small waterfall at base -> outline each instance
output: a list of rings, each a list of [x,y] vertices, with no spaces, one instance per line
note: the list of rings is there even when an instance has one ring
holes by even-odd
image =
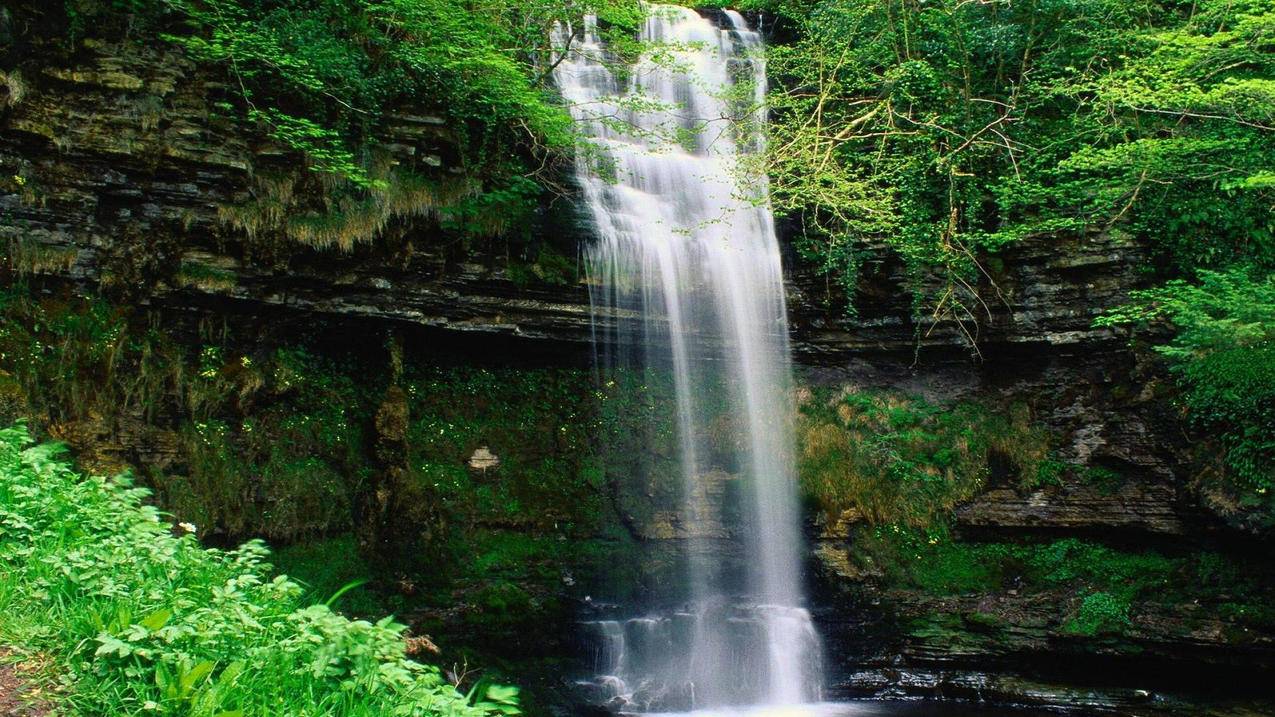
[[[684,507],[679,522],[687,544],[688,593],[684,607],[643,617],[590,622],[600,676],[594,683],[619,708],[644,711],[751,705],[793,705],[819,699],[819,641],[807,611],[801,605],[801,540],[794,474],[792,383],[781,262],[764,176],[739,181],[762,146],[766,77],[760,38],[737,12],[725,11],[708,18],[684,7],[651,6],[641,38],[649,50],[637,63],[618,73],[591,17],[580,28],[557,28],[556,40],[561,56],[553,76],[592,144],[577,160],[577,177],[598,238],[586,254],[600,363],[604,369],[625,366],[672,377]],[[729,471],[744,493],[731,524],[746,557],[742,585],[731,585],[717,548],[725,509],[712,481]],[[707,443],[711,417],[724,404],[735,428],[727,450]]]

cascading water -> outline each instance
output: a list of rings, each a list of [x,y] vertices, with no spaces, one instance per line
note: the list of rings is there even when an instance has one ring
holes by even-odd
[[[576,32],[559,27],[556,43],[567,50],[554,70],[555,79],[592,144],[578,159],[577,175],[598,238],[587,255],[596,327],[611,364],[631,362],[672,375],[684,504],[682,519],[688,541],[689,596],[686,609],[625,620],[595,621],[600,686],[639,709],[700,708],[727,705],[791,705],[818,699],[820,646],[808,614],[801,606],[800,535],[794,476],[790,361],[780,255],[763,177],[741,182],[747,158],[761,147],[759,98],[764,95],[766,78],[760,38],[737,12],[717,14],[720,24],[684,7],[652,6],[641,37],[651,51],[624,72],[613,73],[591,18]],[[744,585],[729,585],[711,538],[721,520],[722,506],[713,501],[709,475],[719,475],[731,470],[746,489],[736,532],[743,537],[746,560]],[[722,391],[739,434],[727,458],[704,444],[713,396]],[[640,317],[635,322],[611,321],[618,316]]]

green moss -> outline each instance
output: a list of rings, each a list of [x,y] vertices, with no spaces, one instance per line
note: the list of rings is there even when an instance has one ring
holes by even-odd
[[[177,453],[171,465],[142,467],[144,476],[164,506],[209,534],[236,537],[263,536],[286,541],[349,528],[351,496],[365,471],[362,431],[364,405],[351,370],[294,348],[253,356],[211,343],[195,351],[183,347],[145,318],[92,298],[33,299],[19,286],[0,298],[0,369],[7,377],[14,404],[24,408],[37,427],[59,433],[92,434],[141,417],[152,424],[145,430],[168,436]]]
[[[1000,414],[978,404],[933,405],[919,398],[894,393],[854,392],[831,396],[821,391],[803,407],[799,429],[800,453],[799,474],[804,495],[831,521],[848,509],[874,524],[901,523],[921,528],[936,523],[953,508],[980,492],[997,466],[1002,466],[1022,477],[1049,474],[1048,433],[1032,425],[1024,407]]]
[[[354,617],[369,617],[381,614],[399,614],[404,606],[402,599],[392,594],[378,591],[372,583],[373,576],[359,554],[353,535],[341,535],[336,537],[294,544],[277,549],[270,558],[277,572],[288,576],[303,587],[306,601],[326,603],[339,593],[339,597],[331,603],[333,608]]]
[[[1072,584],[1078,581],[1097,586],[1126,585],[1130,590],[1139,591],[1164,585],[1172,573],[1180,567],[1178,561],[1153,551],[1131,552],[1121,551],[1096,543],[1069,538],[1045,543],[1024,546],[1013,552],[1026,577],[1033,582],[1045,585],[1057,585]]]
[[[176,283],[181,286],[197,288],[206,291],[222,291],[234,288],[237,284],[237,276],[232,272],[220,268],[191,261],[183,261],[181,266],[175,278]]]
[[[1101,466],[1087,466],[1079,472],[1080,481],[1093,486],[1101,492],[1107,494],[1113,494],[1119,490],[1124,483],[1125,477],[1120,472]]]
[[[472,627],[483,629],[493,629],[498,632],[503,633],[514,625],[530,621],[537,621],[536,613],[540,610],[535,600],[528,591],[518,584],[510,581],[495,581],[484,584],[467,594],[467,600],[471,601],[475,609],[465,611],[464,620]]]
[[[1000,588],[1006,573],[1007,546],[999,544],[969,544],[953,540],[944,528],[917,529],[898,524],[859,529],[855,536],[852,555],[864,568],[881,572],[890,586],[914,588],[937,595],[991,592]]]
[[[1090,637],[1101,634],[1120,633],[1130,625],[1129,611],[1130,605],[1127,599],[1105,592],[1094,592],[1084,597],[1075,616],[1064,625],[1063,632],[1071,634]]]
[[[1221,617],[1238,625],[1243,629],[1259,629],[1265,631],[1275,630],[1275,606],[1268,601],[1258,602],[1243,602],[1229,601],[1218,604],[1218,613]]]
[[[533,262],[510,261],[506,273],[510,280],[520,287],[525,287],[537,282],[559,285],[566,285],[579,281],[579,270],[575,260],[561,254],[546,246],[540,249]]]
[[[1049,486],[1061,486],[1065,475],[1071,466],[1067,463],[1050,456],[1038,462],[1034,471],[1024,473],[1019,483],[1020,487],[1027,490],[1043,488]]]
[[[991,613],[983,612],[975,612],[962,615],[965,622],[972,630],[993,633],[997,632],[1005,628],[1009,624],[1006,620],[999,616]]]
[[[182,369],[179,348],[155,331],[131,325],[125,312],[97,299],[60,296],[38,299],[21,283],[0,293],[0,368],[19,384],[38,423],[78,421],[94,414],[105,417],[136,415],[152,416],[172,393],[182,391]]]
[[[592,379],[588,371],[571,369],[422,368],[409,370],[405,387],[410,402],[409,457],[416,479],[430,488],[454,518],[469,523],[523,524],[566,530],[595,528],[601,512],[601,481],[594,432],[598,425],[597,407],[593,400]],[[501,460],[499,466],[483,471],[470,470],[465,463],[475,451],[485,446]]]
[[[971,542],[954,538],[945,528],[933,527],[923,530],[896,525],[859,528],[852,543],[851,559],[867,572],[879,575],[883,588],[919,592],[934,596],[992,594],[1012,588],[1028,598],[1055,602],[1062,632],[1084,637],[1119,634],[1134,623],[1138,610],[1192,603],[1232,624],[1239,635],[1246,628],[1264,628],[1275,625],[1275,609],[1271,609],[1271,565],[1211,551],[1193,551],[1172,555],[1154,550],[1123,550],[1096,542],[1072,538],[1046,541],[996,542]],[[993,628],[998,617],[965,616],[978,629]]]
[[[1071,538],[1042,542],[968,542],[953,538],[944,528],[914,529],[899,524],[860,529],[855,538],[855,556],[872,560],[891,582],[937,594],[993,591],[1011,576],[1031,588],[1043,589],[1085,587],[1128,595],[1171,595],[1167,591],[1173,586],[1195,581],[1191,568],[1194,561],[1171,557],[1155,551],[1122,551],[1098,543]],[[1215,560],[1226,560],[1213,553],[1201,553]],[[1227,576],[1225,584],[1234,585],[1237,577]]]

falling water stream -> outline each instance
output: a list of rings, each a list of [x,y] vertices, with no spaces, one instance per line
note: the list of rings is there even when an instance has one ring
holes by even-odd
[[[802,602],[801,541],[794,474],[791,371],[780,255],[764,177],[745,178],[749,159],[761,149],[766,76],[760,37],[738,13],[728,11],[707,17],[685,7],[652,6],[641,36],[649,51],[635,64],[618,71],[591,18],[578,28],[559,28],[556,42],[567,50],[553,74],[591,145],[579,154],[576,173],[597,238],[586,254],[598,342],[611,362],[628,361],[672,375],[684,507],[680,518],[688,545],[688,595],[684,606],[659,613],[589,623],[599,645],[596,683],[625,710],[648,711],[767,705],[798,705],[819,699],[819,641]],[[745,561],[743,586],[728,585],[714,543],[723,510],[714,483],[725,470],[743,489],[735,536],[742,538]],[[713,458],[704,438],[716,393],[722,393],[737,432],[729,459]],[[610,320],[621,315],[639,317],[630,323]]]

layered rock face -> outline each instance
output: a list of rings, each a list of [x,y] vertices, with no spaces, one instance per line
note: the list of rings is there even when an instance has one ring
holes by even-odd
[[[224,78],[191,62],[180,53],[123,42],[84,40],[72,54],[36,41],[27,50],[42,61],[19,63],[0,76],[5,92],[0,102],[0,231],[11,244],[10,258],[19,273],[52,276],[123,291],[148,301],[174,305],[233,305],[247,311],[275,308],[576,343],[591,341],[587,292],[581,283],[514,275],[505,256],[440,246],[438,227],[428,220],[395,222],[383,232],[394,240],[348,252],[313,250],[278,236],[263,237],[244,230],[234,208],[271,198],[263,176],[298,159],[252,134],[217,108],[228,92]],[[1089,327],[1092,317],[1136,282],[1143,251],[1110,234],[1061,243],[1047,236],[1007,251],[986,276],[978,340],[988,357],[1016,345],[1047,347],[1054,352],[1112,342],[1110,333]],[[850,319],[840,307],[824,308],[825,280],[793,259],[790,294],[798,359],[812,365],[838,365],[857,358],[896,354],[909,364],[914,350],[961,358],[969,353],[954,325],[914,325],[901,270],[884,249],[866,265],[858,316]],[[446,171],[455,154],[444,119],[419,111],[389,115],[384,149],[396,162]]]
[[[0,102],[0,232],[10,244],[10,259],[18,273],[59,278],[119,292],[159,306],[216,306],[223,310],[258,312],[276,309],[515,336],[588,342],[590,330],[586,293],[581,286],[513,281],[502,258],[442,247],[432,222],[386,227],[390,245],[349,252],[318,252],[274,236],[249,236],[232,208],[273,199],[264,175],[298,161],[220,113],[216,105],[226,94],[225,80],[195,66],[180,53],[127,44],[85,40],[71,57],[51,48],[31,47],[34,58],[63,58],[63,64],[21,64],[0,76],[9,93]],[[455,143],[439,116],[403,113],[389,117],[384,150],[396,163],[418,165],[446,176]]]
[[[253,237],[234,218],[234,208],[269,197],[263,171],[296,162],[217,111],[225,80],[172,51],[130,43],[84,41],[71,53],[30,41],[28,54],[0,73],[0,236],[8,244],[9,276],[106,292],[128,302],[196,314],[293,315],[338,326],[351,319],[446,331],[445,340],[461,343],[477,335],[524,339],[547,356],[578,363],[593,335],[586,286],[579,281],[545,281],[532,272],[516,273],[500,250],[475,251],[444,245],[432,221],[394,219],[382,233],[389,237],[342,253]],[[795,349],[805,383],[903,391],[940,403],[973,399],[997,406],[1021,401],[1055,437],[1060,460],[1119,473],[1124,480],[1112,491],[1075,481],[1027,490],[1006,476],[956,512],[956,527],[971,536],[1099,536],[1133,545],[1188,546],[1231,537],[1217,517],[1203,512],[1188,491],[1190,456],[1153,363],[1128,351],[1124,338],[1091,326],[1093,318],[1141,284],[1147,251],[1113,232],[1075,238],[1035,237],[985,260],[976,320],[967,325],[916,323],[901,266],[884,247],[865,262],[855,317],[831,301],[823,277],[789,256],[789,298]],[[980,676],[988,668],[1065,678],[1058,656],[1092,659],[1100,671],[1141,655],[1180,668],[1195,664],[1260,671],[1275,668],[1275,644],[1265,637],[1231,635],[1230,627],[1185,605],[1139,622],[1124,643],[1100,644],[1064,636],[1052,603],[1034,603],[1009,590],[990,595],[939,599],[914,593],[881,591],[846,563],[847,526],[820,526],[813,558],[823,587],[818,607],[836,670],[832,686],[839,694],[905,691],[1024,695],[1037,684]],[[445,122],[420,109],[391,116],[388,156],[446,174],[453,152]],[[990,639],[975,622],[958,620],[942,632],[900,629],[906,617],[934,613],[995,613],[1010,626]],[[641,538],[676,538],[679,530],[670,517]],[[973,356],[964,331],[976,332],[980,356]],[[137,442],[142,432],[109,440]]]

